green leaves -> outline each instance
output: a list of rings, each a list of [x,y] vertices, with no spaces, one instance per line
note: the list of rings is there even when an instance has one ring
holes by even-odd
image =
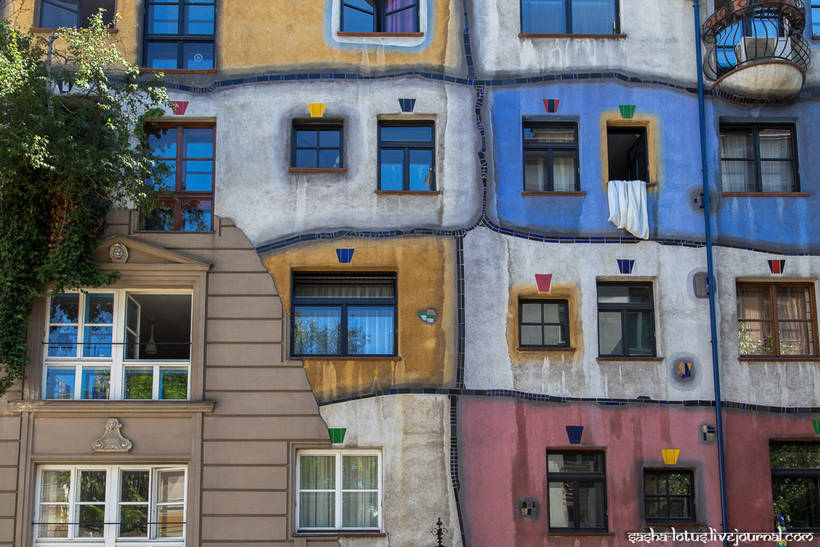
[[[0,395],[24,374],[26,362],[26,324],[34,299],[48,285],[53,291],[112,283],[117,275],[103,274],[91,257],[102,233],[105,215],[113,205],[150,207],[156,204],[151,191],[146,191],[144,181],[161,175],[165,166],[152,157],[141,128],[146,116],[159,116],[168,103],[164,87],[156,75],[144,76],[121,55],[111,40],[100,15],[94,17],[88,29],[59,29],[55,36],[46,38],[13,28],[8,21],[0,21],[0,364]]]

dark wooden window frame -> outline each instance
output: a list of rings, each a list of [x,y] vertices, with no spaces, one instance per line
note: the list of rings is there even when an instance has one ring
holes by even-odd
[[[185,5],[204,6],[214,5],[214,34],[209,35],[197,34],[184,34],[180,32],[173,34],[149,34],[149,17],[151,5],[174,5],[156,0],[145,0],[144,11],[143,54],[143,66],[148,67],[148,43],[175,43],[177,47],[177,67],[173,69],[154,69],[158,70],[193,70],[198,71],[215,69],[217,53],[215,37],[216,33],[218,16],[216,6],[217,0],[213,0],[209,3],[186,4],[186,0],[179,0],[178,5],[179,10],[178,31],[185,28]],[[213,69],[183,69],[184,57],[183,52],[185,43],[192,43],[213,44],[214,48]]]
[[[795,282],[737,282],[737,289],[743,286],[750,287],[769,287],[770,306],[771,314],[769,319],[743,319],[738,314],[737,321],[756,321],[760,323],[769,323],[772,327],[773,346],[776,351],[772,354],[739,354],[740,358],[764,358],[768,357],[777,358],[786,357],[799,359],[800,357],[817,358],[820,354],[818,350],[818,329],[815,293],[813,283]],[[779,320],[777,314],[777,287],[790,286],[808,288],[810,295],[812,315],[812,319],[794,320]],[[809,323],[815,342],[815,353],[807,355],[784,355],[780,353],[780,346],[778,322],[803,323]]]
[[[210,199],[211,203],[210,220],[211,232],[214,229],[216,157],[216,124],[211,122],[154,122],[147,124],[146,130],[155,129],[177,129],[177,155],[175,159],[176,165],[175,189],[172,197],[160,197],[160,203],[174,209],[174,232],[189,233],[204,233],[197,231],[183,231],[182,210],[181,203],[186,200]],[[183,164],[185,160],[198,161],[211,161],[213,166],[212,181],[212,190],[208,192],[194,191],[184,191],[185,182]],[[188,158],[184,156],[184,129],[213,129],[213,158]],[[154,230],[146,230],[141,228],[141,231],[156,231]],[[140,226],[144,225],[141,217]]]
[[[689,469],[670,469],[648,468],[643,472],[644,512],[646,522],[694,522],[696,513],[694,489],[694,472]],[[668,474],[679,474],[688,476],[689,488],[689,494],[668,494]],[[646,483],[647,474],[663,475],[667,477],[667,494],[647,494]],[[669,515],[669,505],[668,501],[673,498],[683,498],[689,500],[690,513],[690,517],[682,517]],[[662,499],[667,499],[667,517],[663,518],[659,517],[649,517],[647,509],[647,502],[649,498]]]
[[[290,352],[292,357],[326,357],[330,359],[338,359],[383,357],[387,358],[397,356],[398,340],[398,283],[396,272],[337,272],[325,271],[319,272],[300,271],[292,273],[291,282],[291,295],[290,346]],[[347,327],[347,311],[349,307],[369,306],[367,305],[388,306],[393,306],[393,345],[392,352],[388,354],[356,354],[348,352]],[[295,340],[295,309],[297,305],[305,306],[340,307],[340,329],[339,354],[332,354],[296,353],[294,346]],[[296,278],[309,275],[324,275],[328,277],[371,277],[389,276],[393,278],[393,298],[331,298],[295,297],[295,290]]]
[[[820,468],[777,468],[771,467],[771,476],[772,484],[778,478],[804,478],[813,479],[818,492],[820,492]],[[771,451],[772,446],[778,445],[814,445],[817,443],[810,441],[772,441],[769,446]],[[801,532],[820,531],[820,520],[818,520],[817,526],[806,528],[788,528],[789,531]],[[820,504],[820,500],[816,501]]]
[[[518,339],[520,347],[530,349],[544,348],[548,349],[553,348],[561,348],[566,349],[570,348],[570,332],[569,301],[566,299],[548,299],[520,298],[518,309]],[[523,326],[529,325],[550,326],[559,326],[564,327],[566,334],[566,341],[564,344],[552,345],[547,345],[543,344],[533,345],[524,344],[521,331]],[[543,304],[547,303],[553,303],[564,304],[566,309],[567,319],[567,323],[560,323],[544,322],[543,313],[543,308],[541,308],[541,323],[524,323],[523,308],[524,304]],[[542,332],[542,342],[543,340],[543,330]]]
[[[394,192],[420,192],[425,193],[437,191],[436,176],[435,122],[426,120],[412,121],[403,121],[385,120],[379,121],[377,130],[378,148],[378,191],[383,191],[381,178],[382,152],[386,150],[403,150],[403,158],[402,189]],[[432,150],[432,165],[433,169],[432,186],[429,190],[419,191],[410,190],[409,157],[410,150]],[[422,127],[428,127],[432,129],[429,143],[418,141],[381,141],[381,127]]]
[[[745,132],[752,128],[754,137],[754,158],[728,157],[719,156],[719,161],[744,161],[753,163],[755,171],[755,181],[756,189],[750,192],[765,194],[771,193],[762,189],[762,176],[761,161],[772,161],[791,162],[794,184],[792,189],[786,192],[793,193],[800,193],[799,169],[796,130],[794,124],[772,123],[745,124],[727,123],[721,123],[719,130],[719,142],[724,133]],[[785,129],[790,131],[792,139],[792,159],[761,158],[760,145],[760,131],[767,129]],[[723,182],[721,176],[721,188],[723,191]]]
[[[526,152],[543,152],[547,160],[547,188],[542,192],[556,192],[554,185],[554,150],[574,151],[575,166],[574,179],[574,187],[572,191],[580,191],[580,168],[578,138],[578,124],[574,122],[537,122],[523,120],[522,125],[522,161],[524,168],[522,175],[523,191],[527,192],[536,190],[527,190],[526,185]],[[536,127],[573,129],[574,133],[574,143],[570,144],[562,143],[551,143],[547,144],[527,143],[524,137],[524,130]]]
[[[574,34],[572,30],[572,0],[563,0],[566,33],[557,34],[549,33],[549,35],[560,36],[562,35],[570,37]],[[620,24],[620,0],[609,0],[614,3],[615,19],[615,24],[611,33],[599,35],[582,34],[581,36],[589,37],[593,37],[615,35],[620,38],[621,27]],[[537,36],[544,33],[524,33],[524,17],[523,0],[519,0],[520,22],[520,27],[522,34]]]
[[[405,11],[409,9],[414,9],[415,13],[414,30],[408,32],[417,33],[420,31],[420,0],[415,0],[413,4],[388,13],[384,7],[385,3],[384,0],[378,0],[375,4],[374,9],[375,13],[373,19],[375,28],[370,32],[374,34],[378,33],[390,35],[395,33],[384,30],[386,27],[386,19],[388,15],[401,11]],[[340,32],[346,33],[349,32],[358,33],[363,31],[346,30],[344,24],[344,15],[347,4],[346,0],[341,0],[340,21]],[[352,9],[367,13],[354,6],[348,6]],[[395,34],[406,34],[404,32]]]
[[[653,358],[657,356],[657,345],[655,327],[654,296],[653,285],[651,282],[627,282],[599,281],[596,287],[607,286],[620,286],[649,288],[649,303],[600,303],[596,297],[598,321],[598,339],[599,357],[612,358],[622,357],[637,358]],[[653,345],[651,354],[649,355],[628,353],[627,342],[627,329],[626,314],[631,311],[649,311],[651,315],[651,333]],[[601,311],[621,311],[621,323],[623,346],[624,354],[600,354],[600,320],[599,315]]]
[[[324,120],[319,122],[303,119],[294,119],[292,123],[291,136],[291,155],[290,164],[292,169],[336,170],[345,168],[344,153],[344,126],[342,120]],[[334,130],[339,130],[339,147],[321,147],[317,138],[317,147],[298,147],[296,135],[297,130],[309,130],[313,131]],[[335,150],[339,149],[340,165],[336,168],[318,167],[318,150]],[[302,149],[315,150],[317,153],[317,163],[315,167],[296,167],[296,157],[298,148]]]
[[[604,450],[597,450],[583,449],[577,450],[559,449],[553,450],[547,449],[547,459],[554,454],[567,454],[590,453],[600,455],[602,471],[597,473],[589,472],[568,473],[564,472],[547,472],[547,492],[549,492],[549,482],[573,482],[573,499],[578,500],[579,485],[580,481],[588,481],[601,482],[603,486],[602,498],[600,507],[603,511],[604,519],[608,524],[606,466],[606,454]],[[549,521],[549,507],[547,511],[548,528],[550,532],[597,532],[604,533],[608,532],[608,525],[603,528],[581,528],[579,518],[579,512],[575,511],[574,527],[553,527]],[[549,465],[547,460],[547,469]]]

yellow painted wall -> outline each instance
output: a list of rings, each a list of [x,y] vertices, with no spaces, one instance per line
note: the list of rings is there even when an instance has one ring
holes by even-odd
[[[457,322],[456,295],[455,242],[448,238],[425,237],[376,240],[352,239],[310,243],[269,253],[263,256],[263,262],[273,276],[290,322],[291,272],[300,270],[337,272],[348,271],[395,271],[397,275],[398,356],[391,358],[303,358],[304,366],[316,396],[323,401],[394,387],[427,386],[446,386],[454,384],[457,353],[456,326]],[[351,264],[338,264],[336,248],[355,248]],[[416,313],[431,307],[437,309],[438,315],[433,325],[422,321]]]
[[[352,66],[376,69],[414,65],[457,66],[461,58],[460,33],[461,19],[453,5],[457,0],[431,0],[432,15],[424,45],[405,49],[372,45],[333,44],[328,21],[331,0],[217,0],[216,51],[216,67],[220,73],[251,73],[275,70],[308,72],[311,68]],[[117,0],[117,10],[121,17],[114,37],[126,57],[137,64],[141,63],[141,44],[144,15],[142,0]],[[38,0],[11,0],[13,4],[11,17],[21,29],[36,26]]]

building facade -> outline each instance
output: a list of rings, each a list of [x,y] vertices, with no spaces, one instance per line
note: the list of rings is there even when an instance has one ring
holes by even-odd
[[[326,0],[308,4],[272,0],[6,0],[4,15],[35,33],[80,24],[99,7],[119,13],[111,38],[134,63],[164,73],[174,107],[147,127],[157,156],[174,165],[177,198],[149,219],[132,210],[112,212],[96,258],[104,269],[122,272],[117,285],[55,294],[38,302],[29,321],[31,369],[22,385],[6,394],[0,419],[0,544],[27,546],[434,545],[438,521],[444,546],[626,546],[630,531],[723,529],[772,532],[778,518],[789,531],[820,531],[820,392],[816,290],[820,272],[815,214],[820,73],[812,58],[820,45],[820,5],[813,1],[637,0]],[[613,208],[623,203],[633,214],[620,229]],[[709,195],[708,237],[703,179]]]

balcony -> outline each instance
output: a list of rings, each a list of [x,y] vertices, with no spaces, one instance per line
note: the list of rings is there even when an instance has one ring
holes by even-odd
[[[714,82],[711,89],[715,94],[731,100],[743,102],[781,102],[789,100],[799,93],[803,86],[807,69],[811,59],[811,49],[802,34],[805,24],[805,14],[802,0],[719,0],[717,4],[720,8],[706,20],[703,26],[703,40],[710,45],[704,63],[704,75]]]

